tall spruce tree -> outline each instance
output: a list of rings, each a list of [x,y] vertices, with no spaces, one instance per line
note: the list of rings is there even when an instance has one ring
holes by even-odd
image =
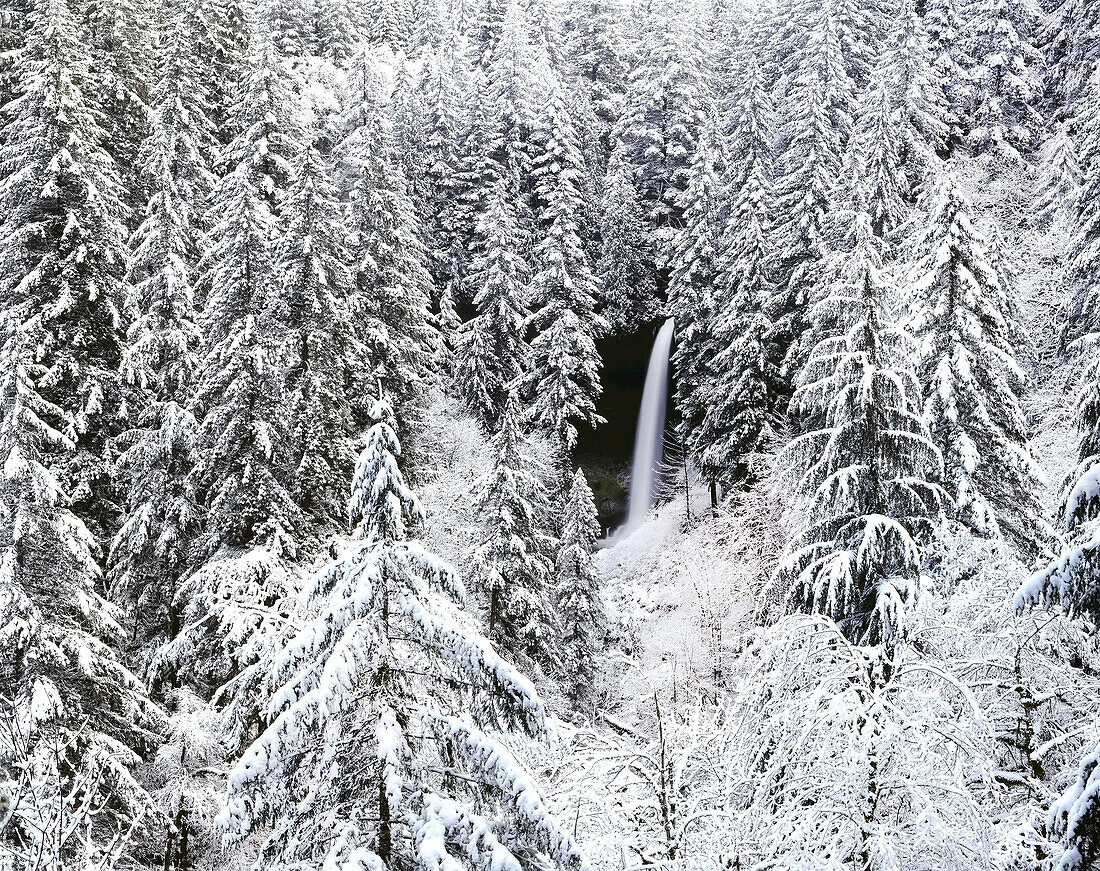
[[[524,337],[527,312],[523,304],[527,268],[519,252],[519,235],[512,206],[507,197],[506,185],[501,180],[493,188],[487,208],[479,224],[480,247],[471,271],[471,280],[478,288],[474,301],[478,314],[459,328],[455,342],[454,380],[457,393],[491,432],[496,430],[510,391],[526,370],[530,351]]]
[[[393,146],[392,131],[383,110],[377,75],[366,55],[356,59],[354,83],[344,114],[345,132],[337,152],[348,168],[353,182],[347,194],[346,216],[354,284],[349,303],[354,328],[364,349],[361,373],[365,386],[349,392],[357,425],[366,427],[368,408],[362,399],[380,383],[393,403],[409,461],[416,461],[412,436],[435,378],[435,365],[439,356],[440,334],[432,322],[431,282],[416,216]]]
[[[741,59],[738,88],[733,94],[725,127],[730,155],[739,157],[732,177],[738,185],[719,242],[715,313],[712,330],[716,352],[705,391],[709,397],[698,435],[696,452],[703,475],[715,484],[743,483],[751,479],[750,458],[762,449],[769,432],[769,416],[775,412],[784,387],[780,384],[778,350],[774,347],[773,328],[766,308],[774,289],[770,273],[771,253],[767,237],[773,205],[773,160],[771,140],[774,129],[774,111],[755,57]]]
[[[936,483],[942,473],[941,457],[920,414],[920,388],[914,372],[906,366],[910,355],[905,335],[885,324],[882,278],[868,215],[858,217],[857,240],[845,282],[838,282],[811,315],[835,327],[814,347],[798,380],[791,406],[806,419],[821,425],[790,442],[780,457],[783,479],[794,487],[803,521],[787,545],[772,582],[786,589],[788,608],[827,615],[857,644],[883,644],[889,651],[902,635],[905,612],[916,596],[921,564],[919,541],[938,519],[948,498]]]
[[[806,18],[792,54],[792,73],[787,89],[777,102],[780,115],[780,151],[777,156],[776,181],[777,210],[780,217],[775,229],[775,258],[778,292],[772,309],[780,345],[789,358],[787,365],[791,377],[800,368],[809,350],[800,344],[805,314],[813,303],[821,277],[817,266],[836,240],[828,237],[827,217],[835,205],[843,151],[851,130],[854,87],[845,67],[834,9],[828,3],[804,11]]]
[[[657,295],[655,255],[630,165],[625,159],[621,149],[616,147],[609,160],[603,191],[599,222],[600,250],[595,269],[600,285],[601,312],[611,333],[618,335],[631,333],[656,320],[660,313],[660,302]]]
[[[380,397],[373,409],[374,422],[357,465],[349,508],[357,525],[353,542],[315,578],[308,592],[316,612],[287,643],[270,668],[275,718],[245,753],[229,776],[229,801],[220,819],[232,841],[262,826],[274,825],[260,855],[270,868],[313,863],[353,863],[361,868],[428,867],[520,868],[520,857],[537,855],[560,871],[579,871],[584,860],[574,840],[555,820],[523,766],[494,734],[510,730],[541,738],[546,732],[545,713],[530,683],[460,618],[464,589],[453,569],[410,537],[425,518],[419,502],[404,480],[392,408]]]
[[[122,359],[122,373],[137,393],[131,403],[141,410],[134,422],[139,425],[121,436],[116,466],[127,485],[126,516],[111,545],[109,560],[114,595],[132,606],[145,635],[178,631],[173,604],[178,582],[189,564],[191,542],[200,522],[187,479],[192,465],[197,424],[189,406],[199,354],[200,336],[194,302],[195,268],[199,254],[199,227],[214,181],[209,163],[214,146],[214,131],[206,113],[193,44],[193,20],[183,8],[174,11],[158,41],[161,77],[152,95],[153,133],[142,149],[142,176],[150,194],[142,222],[131,241],[128,347]]]
[[[575,473],[561,511],[561,538],[555,560],[557,609],[563,632],[560,643],[562,659],[571,669],[567,695],[574,710],[583,715],[590,715],[606,617],[600,589],[600,579],[592,555],[600,529],[593,495],[582,470],[578,468]]]
[[[968,137],[972,146],[978,153],[991,151],[1015,159],[1033,149],[1042,120],[1035,106],[1037,100],[1036,85],[1041,78],[1042,56],[1030,42],[1030,8],[1019,0],[976,0],[967,7],[967,27],[965,41],[972,63],[968,71],[972,87]]]
[[[17,310],[40,317],[33,375],[35,388],[61,415],[53,424],[73,445],[50,467],[70,497],[75,513],[99,536],[114,524],[116,508],[106,461],[108,442],[122,429],[122,406],[118,373],[122,344],[119,309],[123,299],[127,210],[116,167],[105,147],[107,135],[85,90],[93,80],[92,59],[68,0],[39,0],[29,11],[27,45],[18,58],[19,96],[4,109],[9,121],[3,126],[0,166],[0,311]]]
[[[687,186],[698,133],[705,119],[710,86],[704,68],[698,25],[689,12],[666,0],[661,0],[650,8],[639,48],[639,56],[630,73],[627,90],[628,99],[616,132],[627,162],[633,167],[635,181],[645,217],[653,231],[658,267],[664,267],[671,254],[675,228],[679,227],[683,208],[682,195]]]
[[[342,212],[320,148],[328,145],[315,136],[296,161],[283,209],[286,225],[276,259],[281,290],[275,310],[286,327],[282,355],[286,420],[290,435],[289,449],[295,469],[291,491],[299,507],[318,521],[334,523],[342,516],[341,503],[352,472],[354,427],[352,406],[346,391],[356,374],[355,362],[362,359],[348,303],[353,288]]]
[[[699,437],[704,418],[712,399],[709,389],[716,349],[714,333],[719,272],[718,260],[724,223],[724,204],[719,173],[721,169],[718,137],[713,118],[700,133],[692,163],[690,179],[682,196],[683,226],[677,233],[668,292],[668,313],[675,320],[678,339],[672,355],[675,378],[675,396],[680,415],[680,437],[686,448],[697,460],[704,446]],[[704,470],[704,474],[713,479],[713,470]]]
[[[606,330],[606,324],[596,312],[595,281],[577,229],[583,168],[575,130],[559,84],[551,85],[543,111],[545,121],[540,133],[539,151],[534,165],[540,234],[534,254],[531,364],[522,381],[531,400],[528,416],[553,439],[558,462],[567,458],[576,445],[578,423],[594,426],[603,421],[594,408],[602,389],[599,378],[601,361],[594,340]]]
[[[925,415],[934,440],[944,456],[946,482],[961,520],[980,534],[1002,535],[1023,553],[1034,554],[1048,545],[1047,527],[1035,492],[1035,464],[1027,446],[1029,432],[1017,393],[1025,377],[1015,357],[1022,335],[1003,270],[997,270],[987,239],[974,225],[950,168],[932,205],[927,225],[914,244],[919,256],[910,279],[914,298],[911,325],[918,342],[920,378],[924,387]]]
[[[78,447],[64,409],[50,401],[39,389],[46,370],[37,352],[48,339],[47,320],[33,300],[7,306],[0,316],[0,650],[0,725],[0,766],[17,781],[6,787],[4,827],[0,830],[0,850],[15,867],[67,868],[83,865],[97,855],[117,856],[124,851],[140,826],[154,821],[159,813],[132,773],[162,726],[163,714],[151,703],[140,681],[122,664],[113,645],[124,637],[116,609],[99,594],[102,584],[94,536],[69,507],[71,495],[52,471],[75,453]]]
[[[550,584],[550,561],[551,539],[545,532],[547,494],[528,443],[520,428],[520,412],[514,392],[509,394],[491,445],[493,466],[477,487],[477,511],[481,521],[481,532],[474,558],[475,587],[484,601],[487,613],[487,635],[499,648],[522,662],[533,662],[552,670],[560,664],[558,619],[552,603]]]
[[[212,554],[223,546],[242,548],[282,537],[297,525],[298,510],[288,490],[293,480],[286,422],[282,413],[282,384],[277,358],[277,336],[269,307],[274,280],[274,219],[263,196],[252,183],[247,163],[220,181],[212,201],[212,213],[220,216],[205,240],[204,281],[212,290],[201,319],[206,352],[196,382],[195,408],[201,422],[197,451],[198,461],[191,477],[207,518],[200,553]]]

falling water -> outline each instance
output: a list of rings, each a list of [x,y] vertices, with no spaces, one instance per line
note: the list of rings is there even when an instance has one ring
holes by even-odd
[[[649,361],[637,426],[629,498],[628,512],[623,531],[628,532],[639,525],[655,502],[658,475],[662,460],[669,364],[675,322],[670,318],[664,323],[656,337]]]

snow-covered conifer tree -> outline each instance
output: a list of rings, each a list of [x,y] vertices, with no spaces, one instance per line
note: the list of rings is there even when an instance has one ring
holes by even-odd
[[[588,715],[602,644],[602,634],[606,617],[600,589],[600,578],[591,554],[600,530],[593,494],[581,469],[577,469],[561,511],[561,539],[555,561],[558,613],[563,632],[560,643],[562,660],[570,668],[567,694],[574,709]]]
[[[477,506],[482,529],[474,560],[474,578],[477,591],[484,601],[487,612],[488,637],[506,652],[554,669],[559,663],[559,629],[550,591],[550,564],[551,540],[545,532],[547,495],[529,445],[520,428],[520,413],[514,392],[510,392],[501,414],[499,428],[492,440],[493,469],[477,484]]]
[[[478,314],[459,328],[455,338],[454,382],[458,394],[490,431],[495,431],[512,385],[526,370],[530,350],[524,338],[527,313],[523,303],[525,295],[526,266],[519,252],[519,236],[512,205],[508,200],[505,183],[501,179],[489,193],[489,202],[479,224],[480,246],[471,270],[470,280],[477,288],[474,301]]]
[[[705,120],[709,86],[703,64],[699,25],[690,12],[667,0],[663,0],[650,6],[639,48],[639,58],[631,70],[627,88],[627,103],[617,129],[616,136],[634,173],[634,179],[645,217],[653,229],[658,268],[665,264],[671,252],[671,230],[678,226],[683,207],[682,195],[688,183],[690,164],[699,130]]]
[[[424,518],[419,502],[402,477],[393,411],[383,398],[373,407],[375,421],[357,465],[349,507],[356,529],[353,541],[313,582],[311,615],[272,666],[272,721],[230,773],[228,803],[221,820],[231,839],[241,838],[261,823],[275,824],[262,852],[265,868],[280,869],[307,863],[354,865],[364,868],[521,868],[520,857],[538,855],[553,868],[578,870],[584,861],[572,837],[554,820],[531,774],[491,732],[513,728],[539,737],[546,730],[542,706],[529,682],[498,656],[462,615],[463,588],[454,571],[411,537]]]
[[[846,163],[843,184],[852,188],[852,195],[871,217],[872,231],[879,237],[890,239],[908,214],[908,205],[913,193],[902,169],[897,114],[886,69],[878,66],[874,82],[864,91],[858,102]]]
[[[812,304],[819,278],[814,267],[835,242],[826,236],[826,218],[833,208],[841,169],[841,157],[851,129],[855,88],[845,68],[832,5],[822,4],[806,13],[810,16],[794,48],[791,82],[778,103],[781,148],[776,162],[776,199],[778,216],[775,231],[777,297],[772,309],[781,348],[792,357],[788,363],[792,374],[801,366],[809,349],[799,346],[805,313]]]
[[[1006,277],[994,264],[988,240],[975,226],[949,167],[925,227],[914,245],[919,257],[909,279],[913,295],[911,328],[917,341],[920,378],[924,393],[924,415],[937,446],[943,453],[947,486],[961,520],[980,534],[1001,535],[1026,554],[1043,550],[1048,528],[1036,496],[1034,461],[1027,446],[1028,428],[1017,393],[1025,377],[1016,359],[1022,336]]]
[[[616,146],[611,155],[604,184],[599,224],[601,248],[596,267],[596,274],[600,283],[601,311],[612,334],[626,334],[656,320],[661,312],[656,290],[654,252],[630,166],[624,158],[621,149]]]
[[[950,134],[951,114],[946,94],[947,82],[938,74],[926,22],[918,13],[912,0],[905,0],[882,61],[892,103],[896,104],[899,124],[897,132],[899,161],[905,173],[910,191],[916,192],[933,165],[934,157],[945,151]]]
[[[160,80],[153,94],[153,132],[142,151],[142,176],[151,193],[143,219],[131,242],[128,348],[122,360],[122,372],[137,392],[138,427],[123,434],[116,466],[128,485],[127,513],[108,554],[114,595],[133,605],[143,628],[154,633],[178,631],[171,608],[179,578],[188,566],[191,540],[198,527],[197,511],[187,481],[198,423],[188,407],[198,359],[200,337],[194,303],[195,266],[198,258],[198,227],[214,182],[209,163],[214,147],[214,131],[207,117],[192,44],[192,21],[185,11],[176,10],[159,38]]]
[[[122,340],[118,310],[124,294],[126,208],[116,166],[105,149],[106,133],[85,89],[92,86],[91,56],[68,0],[36,0],[29,10],[27,45],[16,60],[21,94],[6,107],[0,143],[0,310],[19,308],[25,317],[41,317],[32,379],[36,390],[61,413],[54,425],[76,446],[58,456],[59,465],[51,468],[72,500],[71,508],[99,534],[113,523],[114,506],[106,463],[107,442],[121,429],[122,409],[118,371]]]
[[[969,74],[973,89],[969,117],[969,141],[977,152],[992,152],[1015,158],[1034,147],[1036,134],[1042,122],[1035,105],[1042,56],[1030,42],[1031,10],[1020,0],[976,0],[967,7],[966,47],[972,63]]]
[[[271,213],[279,215],[280,201],[288,188],[294,157],[301,152],[303,135],[300,120],[301,103],[296,94],[298,89],[291,68],[276,46],[276,35],[264,24],[253,27],[243,78],[226,122],[235,135],[220,155],[220,168],[225,175],[243,168],[248,180],[264,197]]]
[[[814,310],[812,317],[838,326],[815,346],[798,379],[791,409],[820,426],[790,442],[781,455],[782,480],[795,488],[800,520],[773,577],[793,610],[824,614],[837,622],[846,636],[857,643],[895,645],[903,632],[904,613],[916,596],[921,564],[919,539],[939,517],[946,496],[936,483],[942,473],[942,460],[919,413],[920,387],[908,363],[907,337],[884,322],[882,278],[868,215],[857,217],[856,244],[846,276]]]
[[[705,391],[708,398],[694,449],[703,475],[715,484],[743,482],[750,476],[749,457],[760,451],[769,432],[768,420],[782,389],[778,370],[779,360],[766,307],[773,291],[769,268],[771,251],[767,238],[773,203],[771,137],[773,132],[774,112],[755,58],[742,58],[738,89],[731,100],[726,135],[731,156],[737,155],[735,179],[739,182],[719,243],[715,312],[712,327],[715,355]]]
[[[220,546],[246,547],[281,535],[295,527],[298,510],[288,490],[293,477],[285,423],[281,411],[281,378],[276,360],[277,339],[268,308],[273,280],[273,217],[264,198],[251,182],[247,163],[222,180],[213,196],[211,212],[219,218],[205,240],[204,283],[212,289],[201,319],[206,352],[197,376],[195,406],[201,425],[196,453],[197,463],[191,477],[207,516],[202,551],[212,555]]]
[[[363,358],[349,308],[352,285],[343,218],[334,187],[327,181],[327,169],[316,139],[307,146],[297,160],[283,206],[286,227],[278,250],[276,267],[281,290],[274,308],[285,326],[282,359],[290,458],[295,467],[292,492],[298,506],[317,520],[334,523],[341,516],[340,503],[352,471],[354,427],[352,408],[346,390],[357,374],[355,363]]]
[[[544,117],[534,169],[539,209],[536,218],[541,232],[534,251],[535,268],[532,277],[532,325],[531,362],[522,382],[531,399],[528,416],[553,438],[559,462],[568,457],[576,443],[578,423],[594,426],[603,421],[595,412],[595,403],[603,389],[598,375],[601,363],[594,339],[607,329],[602,317],[596,313],[595,281],[577,229],[583,166],[575,130],[559,84],[552,83],[544,107]]]
[[[671,273],[668,290],[668,313],[675,320],[677,339],[672,356],[675,378],[675,396],[680,415],[680,435],[683,445],[697,457],[704,447],[699,438],[704,417],[711,402],[710,379],[717,350],[713,335],[721,239],[724,230],[723,193],[720,178],[720,147],[714,119],[710,119],[700,133],[691,164],[690,177],[682,198],[683,215],[682,228],[677,231],[671,262]]]
[[[454,58],[437,51],[427,57],[419,82],[419,99],[424,108],[424,118],[420,118],[424,169],[420,177],[420,187],[411,189],[420,217],[428,268],[432,275],[439,295],[446,286],[453,286],[458,278],[454,261],[457,256],[456,223],[454,195],[458,168],[459,96],[456,81],[456,63]]]
[[[412,425],[419,417],[427,391],[434,380],[434,368],[439,352],[440,335],[432,322],[430,295],[431,283],[417,220],[393,147],[392,132],[384,115],[377,76],[367,56],[357,57],[353,88],[345,113],[346,132],[338,150],[353,179],[346,208],[354,286],[349,305],[359,342],[363,345],[365,362],[358,376],[362,380],[357,395],[348,394],[359,426],[367,425],[366,389],[376,390],[379,380],[395,407],[402,436],[408,450]]]
[[[118,858],[141,825],[154,819],[158,812],[131,772],[156,736],[164,715],[150,702],[141,683],[120,660],[113,645],[123,638],[118,611],[101,596],[102,577],[95,558],[96,540],[70,506],[71,494],[50,468],[63,468],[77,451],[76,435],[64,409],[49,400],[39,387],[48,368],[39,355],[49,336],[49,324],[33,298],[9,305],[0,316],[0,650],[0,766],[11,780],[5,784],[8,799],[0,835],[0,854],[16,868],[86,867],[97,854]]]
[[[565,12],[568,35],[566,53],[567,78],[575,92],[591,109],[596,129],[589,132],[599,145],[598,156],[602,159],[592,169],[603,173],[612,145],[612,132],[622,111],[627,73],[619,38],[617,16],[623,12],[618,0],[572,0]]]

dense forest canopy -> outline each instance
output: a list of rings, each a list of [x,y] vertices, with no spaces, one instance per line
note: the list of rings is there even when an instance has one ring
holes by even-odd
[[[734,871],[1089,871],[1100,866],[1100,1],[1089,0],[0,0],[0,870],[263,869],[293,871]],[[607,406],[601,350],[617,340],[644,357],[659,326],[673,320],[672,404],[658,504],[642,525],[608,536],[630,472],[597,451]]]

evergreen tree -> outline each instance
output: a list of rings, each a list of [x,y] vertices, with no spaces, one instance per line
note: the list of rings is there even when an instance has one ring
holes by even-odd
[[[654,253],[631,168],[622,155],[621,149],[615,148],[609,161],[600,213],[600,255],[596,265],[596,274],[600,283],[601,313],[608,324],[609,332],[614,335],[629,334],[656,320],[660,313],[655,277]]]
[[[627,88],[628,99],[616,133],[627,161],[634,170],[634,179],[645,217],[652,228],[658,266],[663,268],[671,254],[675,228],[679,228],[683,205],[683,193],[687,186],[698,133],[705,120],[709,86],[702,63],[703,59],[696,22],[673,3],[661,1],[650,8],[641,42],[639,59],[631,70]]]
[[[949,129],[946,150],[950,153],[961,141],[965,133],[963,127],[970,91],[966,69],[968,58],[965,42],[965,27],[958,0],[928,0],[924,9],[923,21],[929,40],[934,78],[943,83],[948,109],[946,120]]]
[[[274,49],[283,58],[297,58],[318,54],[318,45],[315,40],[314,24],[317,8],[317,0],[260,0],[258,7],[258,23]]]
[[[221,821],[231,840],[242,838],[261,823],[274,825],[261,854],[266,867],[352,862],[361,867],[521,867],[519,857],[543,854],[554,868],[579,871],[584,861],[572,837],[556,822],[525,769],[491,732],[509,728],[538,737],[546,733],[543,707],[530,684],[460,619],[463,587],[452,569],[409,537],[423,521],[423,510],[402,476],[393,410],[381,398],[372,410],[375,421],[357,465],[349,509],[358,527],[351,545],[316,577],[309,592],[316,612],[288,642],[272,666],[274,720],[244,754],[229,777],[229,799]]]
[[[897,132],[899,161],[904,170],[910,192],[916,192],[933,165],[935,156],[945,153],[950,134],[951,115],[946,92],[946,82],[937,73],[931,42],[926,27],[912,0],[905,0],[882,62],[882,71],[890,88],[892,102],[896,104],[900,123]]]
[[[239,131],[231,121],[237,88],[244,81],[249,51],[249,43],[253,25],[249,12],[252,8],[248,0],[202,0],[194,4],[183,3],[178,13],[188,18],[191,43],[188,47],[197,59],[197,68],[205,72],[201,85],[208,108],[208,113],[221,144],[228,144]]]
[[[52,471],[74,455],[78,446],[65,412],[39,389],[48,368],[39,361],[39,350],[49,337],[49,323],[33,299],[9,305],[0,316],[0,646],[0,687],[0,766],[17,780],[5,789],[4,826],[0,830],[0,850],[19,867],[80,867],[102,852],[118,856],[142,824],[159,813],[132,773],[162,724],[163,714],[150,702],[140,681],[121,663],[112,645],[123,638],[117,611],[100,595],[102,580],[95,556],[95,538],[69,507],[71,495]]]
[[[436,51],[428,56],[420,80],[419,99],[425,110],[421,125],[423,171],[418,179],[419,185],[410,188],[418,214],[422,216],[421,225],[428,267],[439,295],[446,286],[453,288],[458,278],[455,260],[459,257],[455,195],[458,168],[459,98],[455,76],[455,60]]]
[[[287,225],[278,250],[276,266],[282,288],[275,310],[287,327],[282,354],[286,422],[290,435],[290,458],[295,468],[292,493],[299,507],[317,520],[335,522],[340,518],[340,494],[346,491],[352,468],[354,424],[351,405],[346,390],[355,375],[355,362],[362,359],[348,308],[352,285],[342,212],[335,190],[327,179],[327,169],[316,138],[298,158],[283,207]]]
[[[627,73],[618,36],[618,17],[623,12],[618,0],[571,0],[565,15],[568,29],[566,66],[570,85],[582,102],[591,108],[594,129],[586,132],[596,144],[594,172],[604,173],[611,152],[613,131],[623,110]]]
[[[536,109],[542,86],[540,78],[545,68],[530,38],[530,27],[525,5],[516,0],[510,0],[505,11],[499,37],[491,52],[487,69],[488,118],[490,125],[489,153],[510,184],[522,229],[528,230],[527,216],[522,209],[523,199],[531,193],[531,175],[532,142],[537,123]]]
[[[950,171],[932,205],[928,223],[915,245],[919,257],[910,279],[915,297],[912,327],[919,349],[919,372],[925,393],[925,417],[944,459],[947,485],[962,521],[980,534],[1002,535],[1022,552],[1031,554],[1043,548],[1046,527],[1036,496],[1034,462],[1027,447],[1027,426],[1016,392],[1025,377],[1014,357],[1022,336],[1003,273],[995,267],[986,238],[973,225],[969,210]]]
[[[552,84],[542,113],[546,123],[540,132],[540,150],[535,162],[536,192],[540,206],[537,216],[541,234],[534,252],[533,299],[531,365],[522,382],[532,399],[527,416],[552,437],[559,462],[567,458],[575,446],[577,437],[576,422],[594,426],[603,421],[594,409],[602,389],[599,378],[600,359],[594,338],[607,330],[604,320],[596,314],[595,281],[577,230],[577,217],[580,210],[580,181],[584,173],[576,135],[559,86]]]
[[[299,115],[300,102],[296,96],[297,86],[293,73],[276,46],[276,35],[268,28],[262,25],[253,29],[244,77],[229,115],[228,124],[235,134],[220,156],[222,174],[245,170],[248,180],[263,196],[270,211],[278,217],[282,197],[289,187],[294,157],[301,152],[303,135]]]
[[[717,293],[713,329],[716,352],[705,389],[709,398],[696,439],[695,451],[704,477],[727,485],[743,482],[750,477],[749,458],[761,450],[769,432],[768,420],[781,391],[776,350],[766,306],[774,290],[769,271],[770,254],[767,233],[771,217],[773,191],[771,141],[775,114],[754,58],[746,60],[741,71],[741,90],[733,92],[726,132],[730,153],[740,157],[735,178],[741,180],[719,241]]]
[[[668,312],[675,321],[678,338],[672,356],[675,378],[675,396],[680,415],[680,438],[685,447],[698,459],[704,446],[700,439],[700,433],[707,410],[712,401],[709,382],[717,349],[714,336],[721,237],[724,223],[717,137],[712,121],[701,132],[691,168],[691,176],[683,196],[683,228],[678,232],[668,293]]]
[[[154,132],[142,149],[142,173],[151,195],[142,221],[131,243],[128,347],[122,361],[122,374],[138,390],[139,426],[122,435],[117,466],[128,487],[127,514],[112,543],[109,559],[115,595],[132,604],[146,632],[172,634],[179,629],[172,606],[179,579],[189,561],[190,544],[199,520],[187,482],[197,425],[189,406],[200,341],[194,304],[194,268],[197,258],[197,226],[214,181],[208,162],[215,136],[205,111],[189,38],[191,21],[177,10],[161,38],[159,67],[162,77],[153,93]]]
[[[487,610],[488,637],[501,649],[522,662],[530,660],[552,670],[560,664],[558,619],[550,597],[550,564],[546,557],[551,541],[543,530],[546,493],[527,442],[520,429],[519,411],[514,393],[509,394],[491,445],[493,468],[477,485],[477,513],[481,520],[481,536],[474,557],[474,576],[478,592],[483,597]]]
[[[132,210],[137,211],[144,199],[138,182],[138,152],[149,131],[150,117],[146,98],[151,80],[148,60],[151,56],[151,18],[138,0],[75,0],[75,9],[79,10],[91,60],[87,78],[81,82],[87,103],[106,133],[101,145],[111,155],[122,183],[124,200]]]
[[[578,713],[589,713],[598,666],[597,658],[602,648],[602,634],[606,620],[600,589],[600,580],[592,555],[600,529],[593,494],[581,469],[576,469],[561,512],[561,539],[555,562],[558,613],[563,630],[560,646],[563,663],[568,663],[570,668],[568,695],[571,704]]]
[[[780,346],[788,358],[788,372],[798,372],[808,350],[799,341],[804,325],[804,314],[811,307],[820,277],[816,267],[835,241],[827,237],[827,218],[833,207],[841,170],[841,156],[851,129],[854,89],[844,65],[832,6],[824,4],[808,12],[809,18],[800,42],[795,46],[792,60],[793,76],[780,104],[780,148],[776,171],[776,204],[780,218],[775,227],[777,296],[772,306]]]
[[[208,518],[199,553],[212,554],[222,546],[245,547],[270,540],[280,541],[297,523],[298,509],[288,491],[293,476],[285,421],[282,415],[281,377],[276,359],[277,339],[268,307],[273,284],[273,218],[264,198],[251,182],[248,164],[243,165],[220,182],[212,200],[212,214],[220,216],[205,241],[204,283],[213,289],[200,320],[206,349],[197,377],[195,407],[201,423],[192,480]]]
[[[428,391],[435,379],[434,366],[439,354],[439,331],[432,325],[430,295],[431,283],[416,217],[394,150],[391,130],[383,113],[376,78],[365,57],[359,59],[357,69],[358,95],[345,111],[346,131],[338,150],[354,181],[348,195],[346,213],[354,286],[349,302],[354,329],[363,348],[364,363],[359,374],[363,386],[381,384],[397,410],[400,432],[408,447]],[[364,407],[365,386],[348,391],[358,426],[366,426],[368,408]]]
[[[920,392],[915,373],[905,367],[909,353],[904,335],[883,324],[883,288],[868,215],[861,217],[847,280],[836,285],[828,297],[816,306],[812,316],[839,327],[816,344],[798,379],[791,407],[802,416],[822,425],[791,441],[779,458],[785,477],[799,496],[796,508],[804,518],[786,548],[772,581],[787,588],[787,604],[793,610],[826,614],[856,644],[884,644],[889,651],[903,632],[904,613],[916,596],[921,564],[919,538],[929,532],[947,499],[936,483],[942,471],[941,458],[919,413]]]
[[[1040,54],[1029,42],[1029,12],[1021,0],[976,0],[967,9],[967,48],[973,63],[969,71],[973,89],[968,140],[977,152],[991,151],[1015,158],[1034,147],[1035,137],[1043,122],[1034,105],[1036,101],[1035,84],[1041,77],[1038,71],[1042,61]]]
[[[1080,167],[1081,183],[1069,205],[1074,227],[1074,235],[1067,278],[1068,287],[1067,300],[1068,309],[1062,328],[1061,342],[1063,347],[1069,346],[1075,340],[1100,329],[1100,300],[1096,297],[1097,279],[1100,275],[1100,175],[1100,168],[1100,115],[1096,111],[1100,106],[1100,78],[1094,76],[1089,80],[1087,89],[1082,95],[1082,100],[1088,100],[1088,110],[1082,114],[1078,136],[1078,156]]]
[[[67,0],[39,0],[30,11],[26,49],[19,58],[20,96],[4,109],[10,120],[3,128],[0,150],[0,311],[18,308],[40,315],[40,346],[35,353],[34,388],[62,415],[54,424],[76,446],[58,457],[59,465],[51,468],[70,497],[74,511],[98,535],[113,524],[115,508],[105,461],[108,441],[120,431],[122,411],[118,373],[122,345],[118,309],[124,295],[123,272],[126,262],[123,194],[114,163],[104,147],[107,135],[84,91],[92,79],[90,54]]]
[[[898,113],[894,107],[886,71],[880,67],[876,72],[877,82],[869,86],[859,99],[853,132],[846,161],[845,174],[853,199],[870,215],[874,234],[881,238],[891,239],[908,215],[908,205],[913,195],[901,163],[901,145],[898,134]]]
[[[508,201],[504,183],[499,181],[490,193],[490,200],[478,230],[482,241],[471,274],[471,281],[479,287],[475,299],[477,315],[459,328],[455,341],[454,379],[458,394],[470,409],[491,431],[495,431],[508,396],[518,378],[525,372],[530,349],[524,339],[527,313],[522,303],[526,266],[518,252],[518,233],[512,208]]]

